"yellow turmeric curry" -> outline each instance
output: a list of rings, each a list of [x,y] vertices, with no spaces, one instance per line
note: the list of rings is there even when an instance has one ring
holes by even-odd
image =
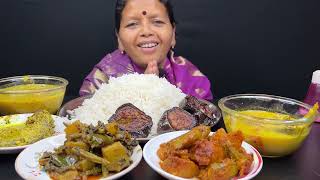
[[[228,132],[234,132],[240,130],[244,134],[245,140],[258,149],[261,154],[265,156],[274,157],[282,156],[289,154],[297,149],[309,133],[310,128],[308,128],[309,124],[306,123],[288,126],[289,125],[285,123],[273,124],[265,122],[265,123],[251,121],[239,116],[235,117],[225,116],[225,124]],[[239,112],[239,114],[246,115],[257,118],[275,120],[283,121],[287,120],[289,121],[297,119],[292,116],[285,114],[260,110],[245,110]],[[313,116],[318,108],[317,103],[305,116],[305,118],[309,118],[309,116]]]
[[[62,87],[60,90],[58,85],[44,84],[23,84],[4,88],[0,89],[0,114],[7,115],[9,114],[26,113],[36,112],[38,110],[46,110],[53,114],[57,111],[61,104],[64,96],[64,90]]]

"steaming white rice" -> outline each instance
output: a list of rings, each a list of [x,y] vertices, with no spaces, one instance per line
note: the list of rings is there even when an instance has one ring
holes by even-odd
[[[110,78],[108,84],[103,84],[95,93],[92,98],[85,100],[81,106],[74,110],[76,118],[81,120],[82,122],[90,124],[91,123],[95,125],[99,120],[107,123],[108,120],[118,107],[126,103],[131,103],[151,117],[153,121],[153,125],[149,136],[156,133],[158,121],[159,121],[163,113],[170,108],[178,106],[180,102],[187,96],[178,88],[170,83],[164,78],[159,78],[158,76],[150,74],[140,74],[134,73],[115,78]]]

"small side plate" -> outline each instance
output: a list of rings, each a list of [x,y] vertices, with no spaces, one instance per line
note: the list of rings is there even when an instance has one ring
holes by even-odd
[[[69,122],[70,121],[66,118],[61,117],[53,115],[52,115],[55,125],[55,134],[53,135],[63,134],[64,132],[65,127],[63,123],[65,122]],[[30,145],[25,145],[23,146],[5,147],[0,147],[0,154],[11,154],[18,153]],[[29,116],[33,115],[31,114],[15,114],[17,115],[4,116],[0,117],[1,119],[4,118],[12,118],[20,122],[25,122]]]

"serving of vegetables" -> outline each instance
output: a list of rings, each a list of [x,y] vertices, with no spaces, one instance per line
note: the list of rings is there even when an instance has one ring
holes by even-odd
[[[83,124],[79,121],[76,121],[65,128],[66,140],[62,146],[56,148],[54,152],[45,152],[39,160],[39,163],[49,175],[53,179],[86,179],[91,176],[102,177],[107,177],[111,173],[119,172],[129,166],[132,162],[131,157],[134,147],[138,145],[138,141],[134,140],[128,132],[120,130],[115,123],[104,124],[100,121],[97,126]]]
[[[220,129],[212,135],[210,133],[210,127],[201,125],[194,128],[188,132],[166,143],[161,144],[157,152],[157,154],[160,159],[160,167],[167,172],[176,176],[187,178],[192,178],[196,177],[202,180],[213,180],[217,179],[222,180],[232,179],[234,177],[242,177],[248,174],[253,160],[252,154],[248,154],[241,145],[244,138],[241,132],[239,131],[227,134],[224,129]]]
[[[54,135],[55,131],[55,121],[52,116],[47,110],[41,110],[36,112],[30,116],[25,118],[19,118],[24,115],[13,115],[0,117],[0,147],[14,147],[23,146],[31,144],[40,140]]]

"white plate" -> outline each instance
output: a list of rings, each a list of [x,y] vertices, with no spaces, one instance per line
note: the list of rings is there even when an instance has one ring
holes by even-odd
[[[146,143],[153,138],[159,135],[160,134],[155,134],[153,135],[149,135],[148,137],[144,138],[136,138],[137,142],[138,140],[140,144],[145,144]]]
[[[55,125],[55,134],[53,135],[63,134],[65,126],[64,126],[63,122],[68,122],[70,121],[66,118],[61,117],[53,115],[52,115]],[[30,145],[25,145],[23,146],[5,147],[0,147],[0,154],[9,154],[18,153]],[[26,121],[28,117],[32,115],[32,113],[30,114],[22,114],[10,115],[10,119],[14,119],[17,121],[21,122],[25,122]],[[2,116],[0,119],[8,118],[8,116]]]
[[[166,143],[172,139],[177,137],[189,131],[175,131],[177,132],[172,132],[163,134],[156,137],[147,142],[144,147],[143,154],[144,159],[151,168],[164,177],[171,180],[195,180],[198,178],[190,178],[188,179],[179,177],[171,174],[165,171],[159,166],[160,160],[157,154],[157,151],[162,143]],[[242,146],[246,151],[248,153],[253,154],[253,162],[251,166],[250,171],[245,177],[239,178],[233,178],[233,180],[237,179],[238,180],[247,180],[251,179],[257,175],[260,171],[261,170],[263,165],[263,161],[261,156],[257,150],[246,142],[242,142]]]
[[[41,180],[50,180],[50,178],[46,172],[42,168],[41,170],[38,161],[44,151],[52,151],[63,144],[65,140],[65,134],[61,134],[56,136],[50,137],[39,141],[31,145],[20,153],[15,162],[15,169],[18,174],[24,179]],[[113,174],[107,177],[102,180],[111,180],[119,178],[129,172],[133,169],[138,165],[142,158],[142,149],[138,144],[134,149],[131,158],[133,162],[130,166],[123,170],[118,173]]]

